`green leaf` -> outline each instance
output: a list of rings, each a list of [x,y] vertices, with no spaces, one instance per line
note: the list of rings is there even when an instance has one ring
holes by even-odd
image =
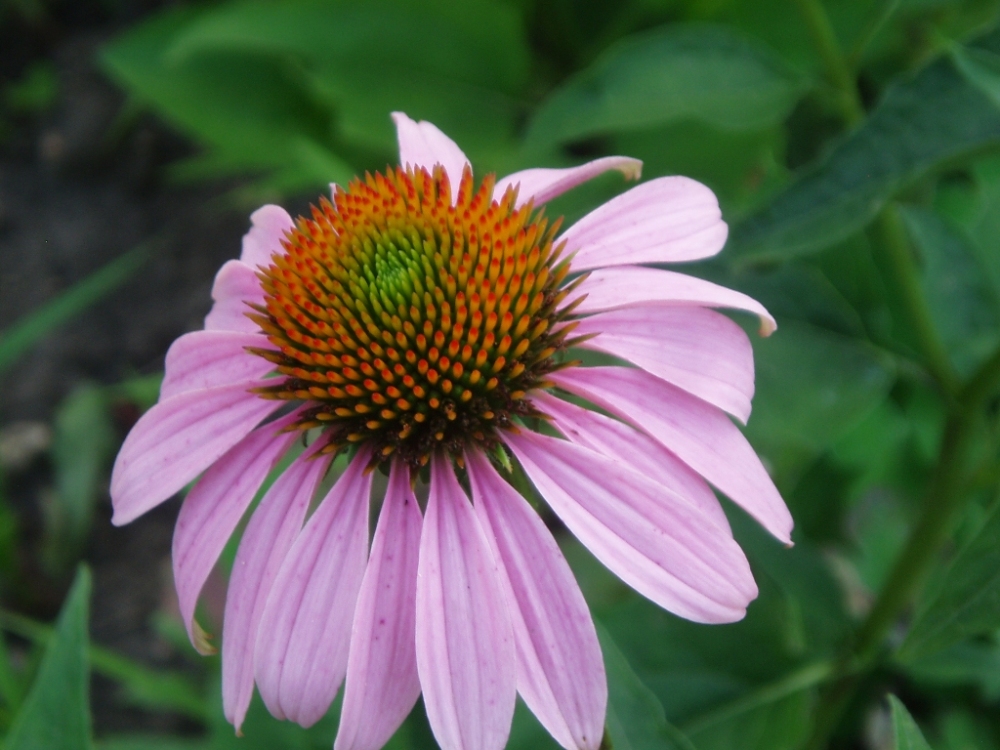
[[[782,121],[803,91],[802,81],[788,70],[770,50],[725,27],[698,26],[670,26],[626,38],[600,57],[595,63],[568,81],[541,105],[530,126],[526,142],[537,147],[577,140],[593,135],[652,127],[692,118],[727,130],[753,130]]]
[[[891,86],[875,109],[861,126],[841,141],[819,164],[807,170],[767,206],[737,226],[733,233],[731,250],[743,262],[780,261],[815,252],[842,240],[866,226],[879,212],[888,199],[932,171],[1000,144],[1000,113],[980,90],[967,82],[949,59],[940,59],[910,79]]]
[[[971,538],[945,573],[935,591],[930,593],[918,609],[918,613],[898,655],[901,661],[910,661],[930,654],[970,636],[993,631],[1000,626],[1000,505],[996,505],[976,536]]]
[[[756,687],[732,701],[725,703],[685,724],[683,729],[698,740],[698,747],[704,750],[717,747],[721,750],[737,747],[744,749],[774,750],[797,747],[802,738],[811,705],[809,691],[828,677],[832,670],[829,662],[818,662],[792,672],[775,682]]]
[[[105,297],[131,277],[152,256],[152,247],[142,245],[124,254],[62,293],[39,309],[28,314],[0,333],[0,373],[8,368],[22,355],[54,328],[72,319],[88,307]]]
[[[92,385],[85,385],[76,389],[56,410],[52,457],[55,475],[55,492],[46,508],[46,558],[55,570],[60,570],[76,559],[89,532],[94,509],[102,484],[105,471],[116,446],[116,433],[108,411],[109,406],[103,389]]]
[[[903,665],[908,676],[920,683],[935,686],[950,686],[977,685],[985,700],[992,703],[1000,697],[1000,644],[972,641],[963,641],[924,657],[918,658]]]
[[[285,189],[312,187],[334,181],[345,183],[355,172],[330,150],[331,113],[318,104],[307,90],[300,73],[287,62],[256,53],[233,51],[192,54],[177,60],[167,54],[179,36],[205,12],[189,8],[171,8],[125,34],[102,51],[101,60],[108,73],[144,104],[152,107],[168,121],[211,148],[217,173],[235,173],[265,170],[274,174]]]
[[[615,750],[694,750],[690,744],[677,729],[668,724],[662,706],[656,697],[634,672],[608,632],[599,622],[595,622],[604,658],[608,682],[607,730]]]
[[[894,696],[890,694],[889,699],[891,710],[894,735],[894,750],[933,750],[925,739],[920,729],[903,704]]]
[[[895,377],[893,363],[876,349],[862,341],[797,321],[785,320],[771,337],[754,341],[756,377],[754,412],[747,426],[748,434],[762,445],[787,444],[800,445],[816,451],[826,448],[851,429],[884,400]]]
[[[240,0],[224,4],[195,20],[178,35],[168,53],[174,62],[205,51],[249,51],[294,56],[310,61],[335,62],[345,67],[347,73],[357,73],[369,63],[378,63],[398,69],[407,68],[515,94],[524,85],[530,59],[517,16],[508,6],[491,0],[374,0],[362,4],[345,0],[283,0],[279,2]]]
[[[334,137],[386,155],[395,151],[395,132],[388,114],[395,109],[434,122],[477,156],[511,139],[520,105],[516,99],[525,83],[529,57],[517,15],[507,6],[488,0],[474,2],[391,0],[358,3],[345,0],[286,0],[282,2],[238,0],[168,23],[165,16],[116,44],[108,61],[125,84],[199,139],[213,145],[214,159],[198,162],[198,168],[209,174],[223,167],[276,167],[290,160],[301,171],[310,168],[314,176],[345,183],[344,164],[333,169],[344,144],[334,143]],[[279,144],[281,133],[294,134],[297,143]],[[310,160],[305,151],[311,148],[323,157]],[[278,122],[282,111],[296,116]],[[209,97],[220,97],[206,112]]]
[[[163,378],[163,373],[156,373],[149,375],[131,377],[107,389],[109,399],[121,399],[135,403],[144,411],[152,406],[157,402]]]
[[[952,50],[952,56],[956,65],[966,79],[988,97],[993,102],[995,106],[1000,107],[1000,56],[988,50],[956,45]]]
[[[88,639],[88,608],[91,586],[90,572],[81,566],[58,620],[53,638],[47,648],[35,681],[17,716],[4,744],[5,750],[88,750],[91,746],[91,724],[89,702],[89,672],[87,659]]]
[[[560,747],[533,715],[520,698],[517,702],[509,738],[505,750],[556,750]]]
[[[198,721],[205,721],[207,710],[200,690],[183,675],[162,670],[153,670],[116,653],[98,646],[89,645],[89,660],[94,672],[121,683],[129,700],[137,705],[149,708],[171,710]],[[23,616],[0,609],[0,627],[37,644],[49,644],[53,637],[52,628]]]
[[[995,350],[1000,339],[1000,306],[986,273],[966,239],[934,213],[915,207],[900,207],[906,227],[920,252],[923,265],[922,281],[926,299],[938,330],[955,364],[962,373],[969,374],[975,367]]]

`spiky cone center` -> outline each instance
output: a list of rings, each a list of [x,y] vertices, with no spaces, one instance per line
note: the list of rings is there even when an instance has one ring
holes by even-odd
[[[571,306],[563,304],[576,283],[564,284],[570,266],[553,242],[560,222],[550,222],[530,204],[517,208],[514,189],[493,200],[494,176],[487,176],[476,190],[468,167],[462,177],[454,204],[447,174],[438,166],[434,170],[394,168],[358,179],[312,208],[311,218],[299,217],[269,267],[259,272],[266,302],[249,314],[278,350],[251,350],[275,364],[279,378],[257,391],[263,397],[306,403],[297,428],[324,427],[327,453],[357,444],[371,448],[374,463],[397,455],[415,467],[425,465],[433,453],[444,450],[458,460],[468,447],[495,449],[499,430],[514,429],[517,417],[538,416],[527,394],[547,385],[546,376],[561,366],[554,355],[566,347]]]

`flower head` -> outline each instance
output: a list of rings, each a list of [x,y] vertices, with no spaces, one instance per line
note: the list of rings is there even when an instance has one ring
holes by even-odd
[[[679,273],[642,266],[709,257],[721,249],[727,233],[712,191],[684,177],[659,178],[634,187],[563,231],[540,210],[546,200],[613,168],[638,178],[639,162],[613,156],[570,169],[534,169],[477,183],[461,150],[433,125],[396,114],[401,166],[354,181],[296,221],[277,206],[256,211],[240,257],[219,270],[205,329],[178,338],[168,353],[160,401],[134,426],[118,457],[111,482],[116,524],[129,522],[202,475],[183,503],[174,538],[173,562],[182,615],[196,649],[210,650],[193,614],[202,585],[267,476],[303,435],[309,444],[277,477],[247,521],[230,580],[222,637],[224,709],[238,729],[256,685],[272,714],[309,726],[325,713],[343,682],[345,690],[336,750],[376,750],[390,738],[423,692],[431,728],[445,750],[493,750],[506,744],[517,692],[561,746],[596,750],[602,739],[607,690],[600,648],[587,605],[549,530],[505,477],[513,458],[566,527],[621,579],[663,608],[701,623],[739,620],[758,590],[709,483],[729,497],[787,543],[792,519],[757,457],[728,415],[746,421],[753,392],[752,350],[742,328],[711,308],[732,308],[757,314],[766,335],[775,322],[758,303],[739,293]],[[375,531],[369,544],[369,500],[376,466],[390,475]],[[603,351],[632,366],[584,367],[571,355],[574,347]],[[336,456],[346,456],[346,467],[310,515],[314,497]],[[591,402],[615,418],[576,406],[564,393]],[[429,484],[424,511],[414,491],[420,481]]]

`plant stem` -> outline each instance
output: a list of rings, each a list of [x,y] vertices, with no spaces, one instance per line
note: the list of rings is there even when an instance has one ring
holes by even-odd
[[[879,240],[877,249],[881,251],[886,283],[896,290],[908,324],[914,335],[925,365],[940,387],[949,399],[954,399],[959,389],[959,381],[935,326],[924,295],[912,247],[898,210],[890,203],[884,209],[876,221],[875,230]]]
[[[838,105],[846,123],[852,127],[860,122],[865,116],[852,71],[842,53],[830,20],[820,0],[795,0],[804,19],[825,67],[827,77],[838,93]]]
[[[805,747],[814,750],[825,748],[830,737],[857,688],[862,675],[878,656],[886,637],[898,618],[919,592],[951,531],[967,496],[962,490],[966,480],[966,458],[969,447],[973,445],[985,402],[1000,388],[1000,350],[997,350],[957,395],[957,404],[945,427],[940,454],[924,501],[921,516],[881,590],[877,600],[856,634],[850,649],[842,657],[835,668],[832,683],[822,698],[814,720],[812,734]]]

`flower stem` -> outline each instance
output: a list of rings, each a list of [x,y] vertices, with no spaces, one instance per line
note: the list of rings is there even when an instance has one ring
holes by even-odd
[[[838,94],[838,105],[846,123],[852,127],[860,122],[865,116],[852,71],[842,53],[830,20],[820,0],[795,0],[804,19],[824,65],[827,77]]]

